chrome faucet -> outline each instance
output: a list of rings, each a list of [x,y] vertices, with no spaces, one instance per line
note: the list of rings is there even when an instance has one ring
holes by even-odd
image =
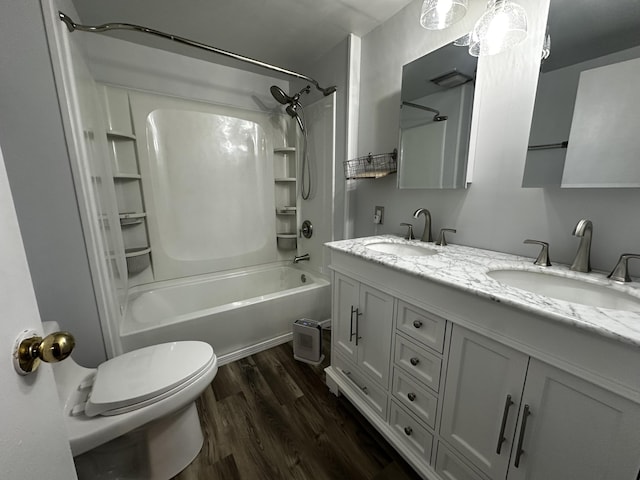
[[[425,223],[422,238],[421,236],[421,241],[426,242],[432,242],[431,225],[431,215],[429,211],[425,208],[419,208],[414,212],[413,217],[418,219],[420,215],[425,215]]]
[[[640,255],[634,254],[626,253],[621,255],[616,265],[612,271],[607,277],[618,282],[631,282],[632,280],[628,272],[628,260],[632,258],[635,259],[640,259]]]
[[[299,263],[301,261],[309,261],[310,259],[310,254],[307,253],[297,256],[294,257],[293,262],[295,264]]]
[[[581,272],[591,272],[590,257],[590,252],[593,226],[591,221],[586,219],[581,219],[575,227],[572,233],[574,236],[581,237],[579,246],[574,260],[570,268],[571,270]]]

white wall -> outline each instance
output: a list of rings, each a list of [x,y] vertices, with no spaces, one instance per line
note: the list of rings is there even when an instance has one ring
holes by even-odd
[[[54,320],[76,336],[77,346],[74,356],[78,361],[88,366],[95,365],[106,358],[99,322],[98,311],[86,251],[54,81],[40,4],[39,0],[25,0],[17,2],[2,2],[0,7],[0,142],[3,147],[7,170],[42,320]],[[66,11],[75,15],[71,2],[61,1]]]
[[[91,70],[96,81],[108,84],[178,97],[184,99],[201,101],[258,111],[271,111],[278,114],[282,113],[281,105],[274,100],[269,91],[271,85],[278,85],[285,91],[289,91],[289,82],[272,76],[270,70],[264,70],[264,74],[258,74],[213,63],[221,57],[211,53],[211,61],[205,61],[105,36],[90,33],[76,32],[82,36],[88,53]]]
[[[374,234],[372,219],[374,205],[385,205],[385,224],[377,229],[381,233],[400,233],[399,222],[414,222],[419,233],[423,227],[422,220],[413,220],[412,213],[417,207],[426,207],[432,211],[434,234],[442,227],[456,227],[459,233],[450,235],[450,242],[536,257],[538,251],[521,243],[525,238],[534,238],[550,242],[551,261],[571,263],[579,240],[570,235],[579,218],[589,218],[595,223],[591,265],[597,269],[610,270],[621,252],[640,250],[640,222],[636,221],[640,200],[637,189],[521,189],[521,184],[537,77],[539,55],[549,0],[519,0],[528,12],[530,37],[512,51],[479,61],[475,118],[477,134],[473,183],[467,190],[401,191],[395,188],[395,176],[373,181],[358,181],[354,214],[357,237]],[[442,32],[431,32],[421,29],[418,23],[421,1],[414,2],[380,27],[362,39],[362,82],[359,137],[359,153],[391,151],[397,143],[401,73],[402,65],[458,37],[469,29],[486,4],[484,0],[471,1],[470,11],[463,21]],[[631,265],[636,272],[640,272],[640,265]]]

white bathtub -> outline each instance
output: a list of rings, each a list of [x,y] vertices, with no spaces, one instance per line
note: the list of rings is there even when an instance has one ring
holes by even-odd
[[[291,338],[292,323],[297,319],[305,317],[320,321],[330,318],[330,282],[324,278],[293,266],[284,266],[279,264],[247,268],[241,271],[160,282],[131,289],[127,309],[119,332],[124,352],[154,344],[180,340],[202,340],[211,344],[219,358],[219,363],[223,364],[287,341]]]

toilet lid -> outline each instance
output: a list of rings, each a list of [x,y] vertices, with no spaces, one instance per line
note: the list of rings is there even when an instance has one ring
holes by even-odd
[[[208,343],[197,341],[182,341],[151,346],[129,352],[109,360],[98,367],[94,383],[85,408],[86,416],[108,415],[110,411],[116,410],[121,413],[139,408],[166,397],[168,393],[173,393],[209,367],[216,358],[212,348]]]

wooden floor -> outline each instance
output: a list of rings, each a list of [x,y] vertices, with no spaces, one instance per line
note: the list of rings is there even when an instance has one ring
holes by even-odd
[[[394,480],[417,479],[417,475],[367,422],[344,397],[336,397],[330,393],[324,382],[324,369],[328,364],[329,339],[327,334],[324,341],[327,357],[322,365],[316,367],[294,360],[291,342],[221,367],[214,380],[197,402],[205,437],[203,448],[197,458],[173,480],[232,479],[336,479],[355,480],[359,479]]]

